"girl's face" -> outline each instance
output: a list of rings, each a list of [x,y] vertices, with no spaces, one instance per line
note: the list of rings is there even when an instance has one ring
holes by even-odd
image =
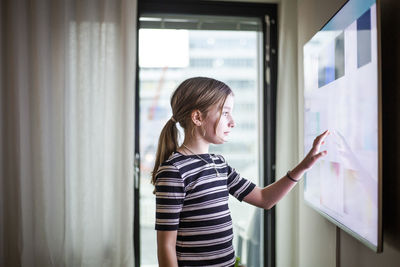
[[[221,112],[221,108],[217,105],[213,106],[209,111],[205,122],[204,128],[206,132],[204,138],[209,142],[215,144],[222,144],[228,140],[228,136],[231,130],[235,125],[232,114],[233,110],[234,101],[234,97],[232,95],[228,95]],[[218,121],[217,128],[215,126]]]

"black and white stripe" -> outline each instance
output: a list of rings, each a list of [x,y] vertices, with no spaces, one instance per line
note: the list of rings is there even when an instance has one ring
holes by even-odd
[[[156,176],[156,230],[166,231],[177,230],[177,237],[176,250],[179,266],[233,266],[235,261],[234,250],[232,244],[233,235],[232,222],[228,205],[228,198],[230,193],[240,201],[252,191],[255,185],[242,177],[232,168],[226,162],[222,156],[211,154],[200,154],[202,158],[210,164],[207,164],[195,155],[184,155],[176,152],[160,166]],[[220,175],[218,178],[214,168],[214,162]]]

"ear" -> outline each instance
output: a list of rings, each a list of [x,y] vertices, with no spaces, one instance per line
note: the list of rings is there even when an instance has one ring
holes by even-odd
[[[195,126],[201,126],[203,122],[203,119],[201,111],[197,109],[198,110],[193,110],[191,114],[191,119]]]

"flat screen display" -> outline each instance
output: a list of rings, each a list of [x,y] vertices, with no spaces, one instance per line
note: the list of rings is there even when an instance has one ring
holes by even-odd
[[[375,251],[381,251],[381,171],[380,80],[378,29],[377,2],[369,0],[349,0],[304,47],[304,152],[308,152],[315,137],[327,129],[331,132],[322,148],[329,153],[306,174],[304,185],[304,198],[307,203],[340,227],[354,236]]]

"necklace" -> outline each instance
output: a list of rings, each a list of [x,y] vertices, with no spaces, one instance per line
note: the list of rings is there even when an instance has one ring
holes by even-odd
[[[190,150],[185,144],[182,144],[188,151],[199,158],[203,161],[208,165],[209,165],[211,164],[199,155]],[[216,167],[216,165],[213,159],[212,160],[212,156],[209,154],[210,157],[213,163],[214,170],[215,170],[217,178],[218,177],[220,177],[220,175]]]

